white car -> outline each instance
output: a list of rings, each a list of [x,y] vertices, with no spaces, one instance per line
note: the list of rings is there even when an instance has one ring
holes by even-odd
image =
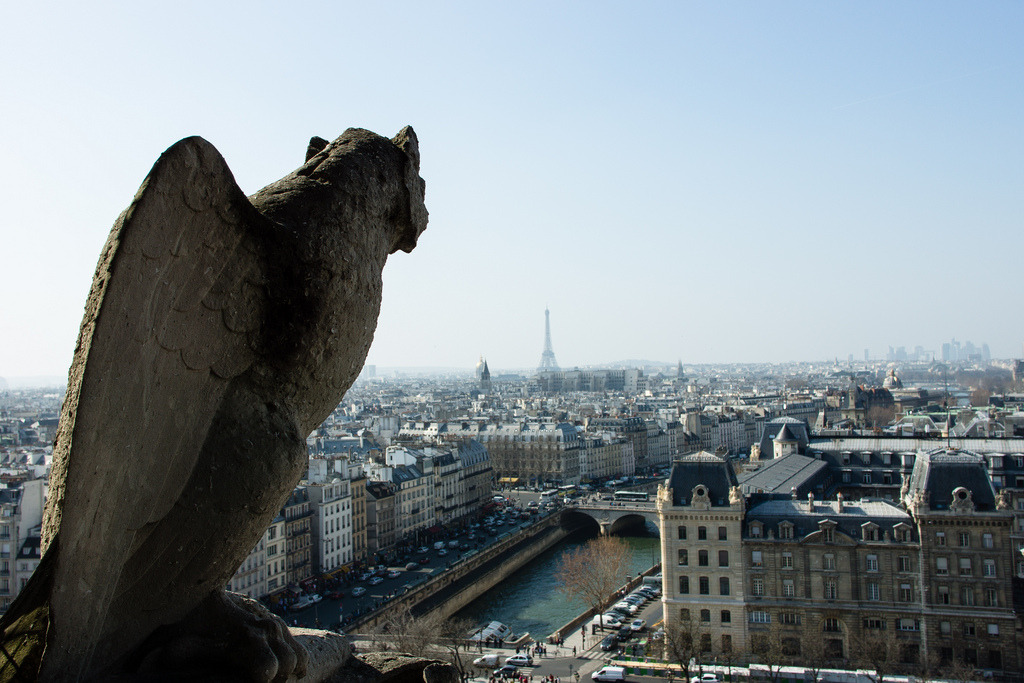
[[[646,628],[647,624],[645,620],[639,618],[631,621],[629,625],[632,631],[637,632],[642,631]]]
[[[720,680],[717,673],[704,672],[701,676],[695,676],[691,678],[691,683],[719,683]]]
[[[614,609],[626,611],[630,614],[635,614],[638,610],[638,606],[622,601],[620,601],[613,606]]]
[[[603,625],[607,627],[608,626],[619,626],[622,622],[622,618],[619,614],[613,613],[607,613],[602,615],[603,619]]]
[[[352,589],[351,594],[354,597],[358,597],[364,595],[367,589],[361,586],[357,586]]]
[[[524,654],[516,654],[505,659],[505,665],[524,666],[532,666],[532,658]]]

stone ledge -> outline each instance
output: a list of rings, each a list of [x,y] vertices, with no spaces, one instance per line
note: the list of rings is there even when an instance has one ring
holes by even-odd
[[[308,651],[309,659],[306,675],[302,679],[288,678],[289,683],[459,683],[458,671],[451,665],[439,660],[421,658],[399,653],[379,652],[354,655],[350,640],[345,636],[329,631],[292,627],[290,631],[293,637]]]

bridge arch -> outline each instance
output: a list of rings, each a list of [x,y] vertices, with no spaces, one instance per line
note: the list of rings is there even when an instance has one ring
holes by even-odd
[[[580,526],[588,526],[594,522],[597,526],[601,534],[622,534],[639,527],[658,533],[658,518],[657,511],[650,506],[636,507],[597,505],[583,505],[564,509],[561,514],[561,525],[565,528],[574,528]]]

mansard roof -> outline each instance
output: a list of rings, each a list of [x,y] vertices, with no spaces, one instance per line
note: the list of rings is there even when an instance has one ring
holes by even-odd
[[[917,454],[911,475],[907,495],[911,498],[917,495],[926,494],[929,510],[947,510],[953,501],[953,491],[961,486],[971,492],[972,500],[977,511],[994,511],[996,507],[995,492],[988,474],[984,458],[976,453],[961,450],[940,448],[929,451],[922,451]]]
[[[793,453],[784,457],[765,462],[755,471],[741,475],[739,481],[744,495],[756,493],[780,493],[788,495],[794,490],[802,497],[819,487],[825,485],[829,478],[828,464],[821,460]]]
[[[738,485],[736,477],[730,464],[716,455],[703,451],[696,454],[685,456],[674,463],[669,479],[669,487],[673,489],[673,505],[689,505],[695,487],[701,484],[708,488],[708,496],[713,507],[729,506],[729,495],[731,488]]]
[[[838,500],[814,501],[812,510],[807,500],[769,500],[756,505],[747,510],[746,522],[761,522],[767,529],[776,528],[780,523],[789,522],[794,526],[794,537],[798,539],[819,530],[821,522],[827,520],[834,522],[838,530],[854,539],[860,538],[862,525],[873,522],[884,531],[892,531],[897,524],[907,524],[909,532],[914,533],[912,518],[910,514],[890,501],[875,499],[843,502],[841,511]]]
[[[771,459],[775,456],[774,441],[781,435],[780,441],[797,441],[799,452],[804,452],[810,439],[810,430],[807,421],[789,417],[780,417],[765,423],[760,442],[760,459],[765,460]]]

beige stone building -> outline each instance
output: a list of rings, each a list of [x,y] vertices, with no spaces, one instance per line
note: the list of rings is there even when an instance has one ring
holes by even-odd
[[[741,497],[729,464],[705,452],[678,461],[666,486],[659,489],[658,506],[662,538],[665,619],[667,628],[688,622],[698,635],[705,656],[757,661],[772,643],[780,644],[786,660],[795,663],[810,657],[834,666],[867,666],[866,649],[885,648],[892,670],[914,673],[926,668],[934,672],[958,662],[973,668],[1018,671],[1021,665],[1011,583],[1014,572],[1013,513],[1009,495],[996,496],[984,458],[966,451],[918,451],[902,489],[902,499],[816,500],[813,493],[799,497],[757,492]],[[817,487],[820,496],[836,478],[824,467],[804,467],[793,454],[791,466],[780,460],[775,476],[802,491]]]
[[[666,486],[659,487],[657,502],[662,551],[664,617],[666,630],[678,627],[688,628],[699,635],[700,647],[707,652],[742,652],[746,650],[745,607],[742,533],[745,503],[739,492],[735,475],[728,463],[710,453],[702,452],[679,459]]]

